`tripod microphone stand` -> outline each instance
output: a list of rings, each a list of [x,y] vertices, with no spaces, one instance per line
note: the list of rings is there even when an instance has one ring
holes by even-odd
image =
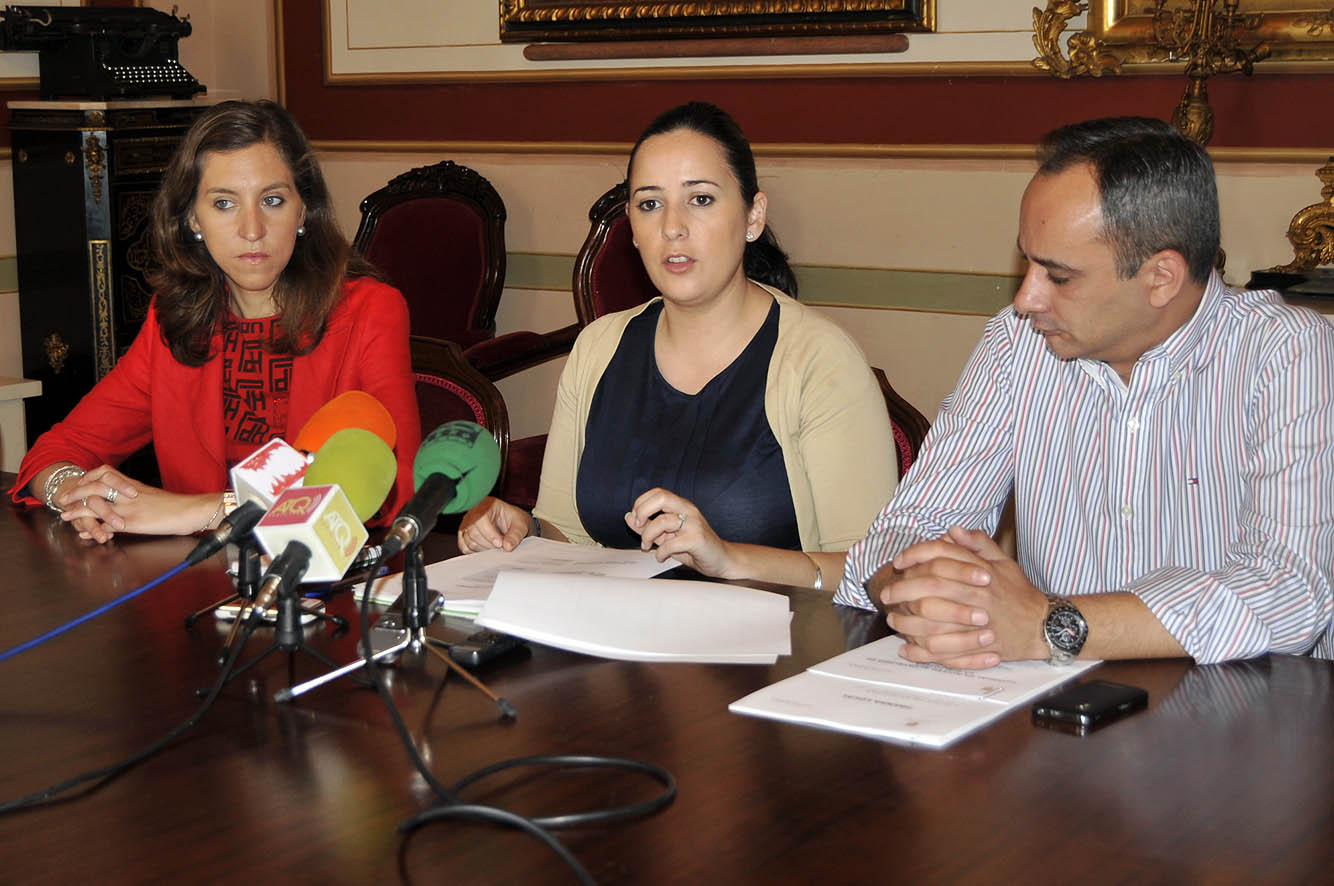
[[[259,588],[262,570],[259,546],[253,533],[247,533],[235,541],[238,548],[238,572],[236,582],[236,590],[232,595],[217,601],[185,618],[186,629],[191,628],[198,619],[227,605],[238,602],[253,604]],[[217,657],[218,664],[222,665],[227,659],[230,650],[240,632],[243,620],[241,616],[248,610],[243,605],[233,622],[227,637]],[[347,630],[348,624],[344,617],[302,609],[300,615],[331,623],[337,631]]]
[[[331,668],[336,666],[332,660],[306,643],[302,616],[319,614],[307,612],[301,605],[301,597],[294,586],[281,588],[276,603],[275,638],[268,648],[229,674],[224,682],[229,683],[277,650],[289,653],[288,682],[293,681],[295,674],[295,653],[304,652]],[[337,626],[334,633],[346,630],[346,619],[329,617]],[[232,629],[234,635],[245,620],[239,614]],[[230,638],[221,655],[229,655],[231,642]],[[196,694],[205,694],[208,689],[199,689]]]
[[[362,668],[368,663],[390,660],[407,651],[419,655],[424,651],[430,652],[497,704],[503,718],[514,719],[518,712],[508,700],[499,697],[448,655],[449,644],[426,635],[425,628],[440,607],[440,595],[428,589],[424,562],[419,544],[413,543],[404,548],[405,562],[402,586],[402,637],[394,645],[372,653],[368,639],[362,639],[369,657],[364,657],[311,680],[279,691],[274,696],[274,702],[288,702],[310,690]]]
[[[335,663],[322,653],[310,647],[305,641],[302,620],[302,614],[309,614],[301,606],[301,597],[296,584],[280,587],[277,602],[277,616],[274,641],[269,647],[245,664],[237,668],[227,680],[236,678],[275,651],[289,652],[289,683],[294,673],[295,652],[304,652],[330,667],[336,667]],[[340,630],[346,628],[346,620],[339,618]],[[241,621],[238,616],[237,623]]]
[[[236,542],[238,549],[238,572],[236,582],[236,591],[231,595],[185,617],[185,626],[188,630],[202,617],[215,611],[221,607],[239,601],[253,601],[259,585],[261,571],[261,565],[259,551],[253,534],[248,534]]]
[[[302,618],[307,612],[302,606],[298,588],[309,564],[310,548],[295,540],[289,542],[285,550],[274,558],[251,605],[237,616],[233,629],[233,635],[244,626],[246,641],[262,619],[261,613],[276,603],[275,639],[273,643],[260,654],[225,677],[224,683],[233,680],[275,651],[289,652],[289,684],[295,676],[295,652],[303,651],[332,668],[335,664],[326,656],[308,646],[305,641]],[[225,663],[233,661],[238,650],[230,651],[231,638],[229,638]],[[346,628],[346,620],[330,616],[329,620]]]

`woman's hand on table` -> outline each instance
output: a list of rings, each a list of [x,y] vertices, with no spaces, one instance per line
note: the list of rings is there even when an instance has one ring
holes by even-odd
[[[61,518],[70,524],[83,538],[105,544],[118,532],[163,535],[186,535],[200,530],[220,516],[221,493],[189,494],[173,493],[135,481],[108,465],[103,465],[64,483],[53,499],[62,509]]]
[[[718,536],[697,508],[691,501],[662,488],[654,488],[640,495],[625,516],[626,524],[641,536],[641,549],[654,552],[659,562],[672,558],[704,575],[723,578],[736,578],[732,545]]]
[[[487,497],[468,511],[462,519],[458,533],[458,546],[461,553],[468,553],[498,549],[513,551],[526,536],[533,534],[535,518],[525,510],[495,497]]]

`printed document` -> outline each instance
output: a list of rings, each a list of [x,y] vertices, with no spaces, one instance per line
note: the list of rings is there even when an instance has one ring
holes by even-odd
[[[771,664],[791,651],[789,600],[783,595],[740,586],[700,581],[652,581],[641,579],[506,571],[500,573],[475,622],[479,625],[550,646],[603,657],[624,660]]]
[[[681,565],[673,558],[659,564],[652,552],[610,549],[530,537],[523,540],[514,551],[492,550],[457,556],[426,566],[428,588],[443,594],[445,613],[472,617],[477,614],[490,594],[497,575],[503,570],[562,575],[604,576],[626,578],[648,578]],[[372,587],[372,602],[386,605],[396,601],[402,590],[402,573],[396,573],[378,579]],[[357,595],[360,600],[364,585],[359,585]]]
[[[842,654],[738,700],[728,707],[733,712],[838,730],[894,742],[943,748],[1030,700],[1094,667],[1098,661],[1079,661],[1056,667],[1044,661],[1007,662],[990,669],[975,671],[952,670],[938,665],[912,663],[897,656],[905,641],[893,635]]]

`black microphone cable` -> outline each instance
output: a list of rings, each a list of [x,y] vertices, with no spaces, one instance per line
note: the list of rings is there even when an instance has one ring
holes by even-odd
[[[50,802],[59,795],[71,789],[95,781],[82,796],[88,795],[163,749],[198,723],[212,706],[231,674],[239,654],[256,627],[248,625],[241,642],[234,646],[218,677],[199,706],[189,718],[137,753],[117,763],[81,774],[36,792],[0,805],[0,815],[40,806]]]
[[[429,769],[393,701],[387,685],[375,662],[371,661],[369,610],[373,582],[380,564],[377,559],[369,572],[359,612],[362,637],[360,647],[363,660],[415,768],[442,803],[414,815],[398,825],[398,833],[409,834],[425,824],[442,819],[466,819],[513,827],[539,840],[565,862],[582,884],[595,884],[593,879],[575,857],[548,829],[602,824],[647,815],[664,808],[675,800],[677,789],[674,777],[662,767],[632,759],[592,755],[545,755],[510,759],[473,772],[449,787],[442,784]],[[571,814],[528,818],[498,807],[464,802],[457,795],[463,788],[500,771],[527,766],[567,766],[579,768],[612,768],[645,773],[664,785],[664,790],[655,797],[641,803]]]

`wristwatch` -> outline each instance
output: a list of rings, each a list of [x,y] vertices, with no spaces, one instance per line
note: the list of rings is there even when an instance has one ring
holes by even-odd
[[[1043,623],[1043,637],[1050,651],[1050,663],[1056,665],[1066,664],[1073,660],[1082,650],[1088,635],[1088,624],[1083,616],[1067,597],[1057,595],[1047,594],[1048,606],[1047,613]]]

